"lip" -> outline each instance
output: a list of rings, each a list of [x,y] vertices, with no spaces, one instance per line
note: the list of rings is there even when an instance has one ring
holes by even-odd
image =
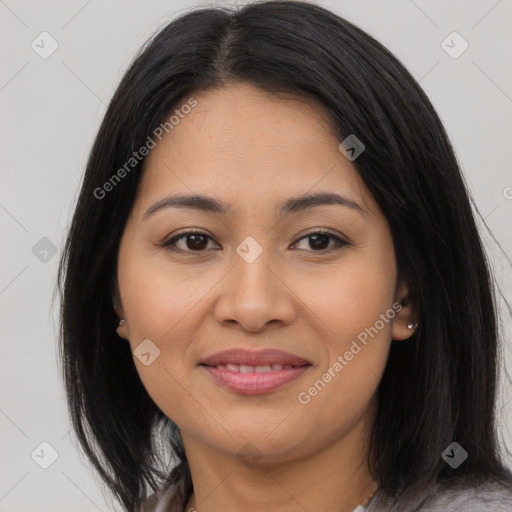
[[[298,378],[312,366],[308,366],[295,367],[291,369],[286,369],[264,373],[240,373],[231,371],[227,369],[219,369],[215,367],[207,366],[202,366],[210,375],[215,381],[228,389],[235,392],[245,394],[259,394],[271,392],[292,381]]]
[[[311,365],[311,362],[291,353],[276,349],[267,349],[255,351],[244,349],[229,349],[214,354],[202,360],[200,364],[208,366],[212,366],[232,364],[256,366],[276,364],[297,366]]]
[[[269,349],[257,351],[253,351],[242,349],[232,349],[216,353],[206,358],[199,364],[217,383],[234,392],[245,394],[259,394],[271,392],[292,381],[297,379],[312,366],[310,362],[296,355],[276,349]],[[271,366],[270,370],[261,368],[257,371],[255,367],[262,367]],[[279,365],[275,369],[272,365]]]

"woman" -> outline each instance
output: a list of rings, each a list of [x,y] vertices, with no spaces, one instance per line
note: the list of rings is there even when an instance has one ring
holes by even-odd
[[[321,511],[512,510],[512,476],[500,456],[495,427],[495,399],[499,338],[491,277],[459,167],[442,124],[421,88],[395,57],[368,34],[321,7],[300,1],[254,3],[239,9],[200,9],[172,21],[151,40],[132,63],[111,101],[93,147],[59,271],[62,305],[61,352],[73,425],[86,454],[126,511],[239,510]]]

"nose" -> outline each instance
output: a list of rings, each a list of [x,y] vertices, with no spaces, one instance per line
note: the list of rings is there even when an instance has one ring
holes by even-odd
[[[267,329],[291,324],[295,320],[297,313],[297,299],[290,284],[285,282],[286,279],[275,263],[265,256],[268,251],[264,251],[254,262],[249,263],[235,254],[233,262],[234,267],[222,282],[219,292],[219,296],[214,306],[214,317],[219,324],[249,332],[257,332]]]

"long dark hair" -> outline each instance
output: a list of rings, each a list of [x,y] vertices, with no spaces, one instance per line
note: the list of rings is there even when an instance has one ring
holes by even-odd
[[[457,482],[469,487],[490,480],[510,483],[510,475],[501,458],[497,440],[495,409],[499,339],[497,307],[492,278],[472,211],[470,197],[446,133],[427,96],[403,65],[381,44],[353,24],[319,6],[294,0],[252,3],[241,8],[201,8],[175,18],[142,48],[125,74],[110,103],[94,143],[59,268],[58,283],[61,298],[60,355],[73,428],[84,451],[110,489],[129,512],[137,510],[148,492],[183,476],[189,493],[192,483],[178,428],[153,402],[138,377],[129,345],[120,343],[115,328],[118,320],[112,306],[120,238],[135,198],[145,159],[141,159],[102,199],[94,192],[105,185],[184,98],[231,83],[249,83],[270,92],[289,92],[312,98],[325,108],[340,141],[354,133],[365,144],[365,150],[353,163],[389,222],[396,250],[399,275],[408,278],[420,324],[409,342],[392,342],[388,363],[378,389],[378,407],[371,440],[369,465],[381,491],[393,496],[397,505],[440,482]],[[468,459],[455,471],[440,456],[453,441],[468,451]],[[168,450],[155,449],[158,441]],[[169,478],[172,464],[177,465]],[[166,461],[158,453],[167,453]]]

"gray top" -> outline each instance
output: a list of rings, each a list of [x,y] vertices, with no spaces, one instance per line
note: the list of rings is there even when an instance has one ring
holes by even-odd
[[[512,512],[512,485],[506,487],[496,483],[489,482],[476,488],[446,488],[441,485],[413,502],[398,505],[393,508],[389,497],[385,497],[377,492],[366,507],[361,506],[356,508],[353,512]]]
[[[442,489],[441,487],[410,503],[392,507],[390,498],[378,491],[366,506],[359,505],[353,512],[512,512],[512,486],[507,487],[494,483],[487,483],[476,488],[466,489]],[[141,508],[139,512],[189,512],[182,509],[184,499],[183,495],[182,482],[178,481],[168,487],[166,492],[161,491],[150,496]]]

